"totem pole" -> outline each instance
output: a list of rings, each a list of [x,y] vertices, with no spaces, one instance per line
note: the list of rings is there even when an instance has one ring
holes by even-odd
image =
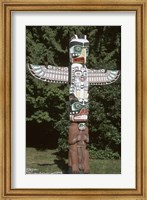
[[[70,123],[68,135],[69,150],[68,159],[68,164],[72,174],[79,173],[83,173],[85,174],[90,172],[89,165],[89,154],[86,148],[88,142],[89,144],[89,137],[88,128],[86,124],[88,120],[89,105],[88,104],[88,89],[89,85],[105,85],[110,84],[116,81],[120,74],[120,70],[88,69],[86,63],[89,51],[89,42],[85,36],[79,39],[77,35],[73,35],[75,36],[71,38],[69,45],[69,55],[70,63],[69,67],[59,67],[48,65],[50,66],[39,65],[35,65],[29,64],[28,67],[32,75],[40,80],[48,82],[70,84],[69,95],[69,113]]]

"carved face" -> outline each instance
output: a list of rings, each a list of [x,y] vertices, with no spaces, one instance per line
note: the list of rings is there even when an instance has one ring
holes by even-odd
[[[71,65],[71,79],[70,94],[74,94],[76,96],[80,103],[82,103],[84,106],[85,102],[88,102],[88,70],[86,66],[78,63],[75,63]]]
[[[85,80],[86,82],[88,78],[88,71],[86,67],[87,66],[84,66],[80,64],[72,64],[71,69],[72,67],[72,80],[73,78],[72,84],[74,82],[78,82],[76,83],[81,82],[82,82],[81,85],[84,84]]]
[[[76,98],[74,94],[70,94],[69,96],[70,108],[70,120],[76,122],[87,121],[88,119],[88,113],[89,111],[88,106],[88,102],[85,102],[84,104],[80,102],[79,102],[78,98]]]
[[[71,39],[69,46],[70,48],[70,53],[69,51],[70,57],[70,62],[73,63],[77,63],[86,64],[87,57],[89,53],[89,42],[86,38],[86,36],[83,38],[78,38],[76,35],[75,37]]]
[[[86,69],[84,68],[86,67],[81,67],[79,70],[78,68],[74,70],[76,71],[74,72],[75,74],[75,79],[77,79],[79,81],[84,82],[87,78],[87,74],[88,74]]]

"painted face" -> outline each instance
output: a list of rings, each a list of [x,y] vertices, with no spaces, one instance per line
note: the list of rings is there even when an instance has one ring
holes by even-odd
[[[70,96],[69,94],[70,110],[70,120],[75,122],[86,121],[88,120],[88,114],[89,110],[88,106],[88,102],[86,102],[83,104],[80,102],[79,101],[75,96],[76,95],[72,94]]]
[[[86,81],[88,75],[87,68],[86,68],[83,66],[79,67],[76,67],[74,73],[73,71],[74,75],[74,79],[77,81],[81,81],[82,82]]]
[[[71,65],[71,80],[70,93],[73,93],[77,99],[81,102],[84,106],[85,102],[88,102],[88,70],[86,66],[78,63],[75,63]]]
[[[83,38],[82,39],[75,36],[73,39],[72,38],[69,45],[70,49],[70,62],[73,63],[77,63],[86,64],[87,57],[89,53],[89,42],[86,38],[86,36]]]

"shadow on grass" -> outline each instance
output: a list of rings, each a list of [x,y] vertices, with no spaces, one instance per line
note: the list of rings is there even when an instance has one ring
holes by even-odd
[[[68,165],[65,161],[64,159],[57,159],[59,160],[54,160],[55,164],[57,164],[58,168],[62,171],[63,174],[68,174]]]
[[[54,163],[50,164],[44,163],[42,164],[38,164],[38,166],[51,166],[56,165]]]
[[[65,160],[66,159],[68,158],[68,154],[66,153],[58,152],[56,152],[52,154],[56,155],[57,160],[56,158],[54,161],[55,163],[62,172],[64,174],[68,174],[68,165]]]

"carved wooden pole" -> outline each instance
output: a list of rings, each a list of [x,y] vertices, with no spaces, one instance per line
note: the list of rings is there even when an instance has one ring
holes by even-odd
[[[70,89],[69,93],[70,111],[70,121],[71,123],[69,129],[69,137],[68,141],[70,146],[69,149],[69,167],[71,168],[71,172],[74,173],[89,173],[89,154],[87,148],[86,150],[86,146],[89,141],[89,137],[88,128],[86,125],[86,123],[88,119],[88,84],[89,86],[88,79],[88,70],[86,66],[86,62],[89,50],[89,42],[86,37],[85,35],[84,38],[78,38],[76,34],[71,40],[69,45],[70,49]]]

